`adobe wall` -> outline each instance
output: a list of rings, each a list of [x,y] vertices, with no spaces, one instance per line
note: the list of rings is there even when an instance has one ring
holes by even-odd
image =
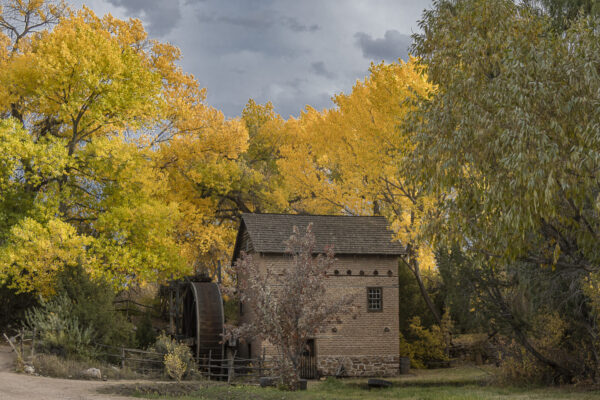
[[[341,316],[315,335],[318,368],[321,375],[335,375],[342,364],[346,376],[386,376],[397,375],[399,368],[399,327],[398,270],[396,257],[374,256],[336,256],[337,260],[330,269],[325,283],[327,292],[333,299],[347,295],[352,296],[357,307],[356,312]],[[275,273],[285,267],[290,261],[279,255],[255,255],[254,258],[261,268],[268,268]],[[379,312],[368,312],[367,307],[367,287],[381,287],[383,295],[383,310]],[[276,348],[265,342],[265,355],[270,356],[276,355]],[[256,357],[262,352],[260,343],[256,342],[251,345]]]

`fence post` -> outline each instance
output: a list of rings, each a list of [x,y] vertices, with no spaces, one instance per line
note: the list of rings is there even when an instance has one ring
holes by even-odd
[[[20,345],[20,353],[23,357],[24,353],[24,330],[25,329],[21,328],[20,335],[20,340],[21,338]]]
[[[14,345],[9,337],[8,337],[5,332],[3,335],[5,338],[7,342],[13,350],[18,357],[20,357],[19,353],[17,349]]]
[[[235,350],[230,360],[228,360],[229,365],[228,366],[228,384],[230,384],[232,379],[235,375],[235,358],[237,351],[238,350]]]
[[[262,377],[263,375],[263,370],[265,359],[265,347],[263,347],[263,349],[262,356],[259,356],[259,377]]]
[[[125,351],[124,347],[121,347],[121,368],[124,369],[125,367]]]
[[[35,344],[36,336],[37,332],[35,327],[34,326],[33,333],[31,347],[31,357],[33,360],[35,353]]]
[[[211,366],[212,350],[209,350],[208,365],[208,378],[210,381],[211,377]]]

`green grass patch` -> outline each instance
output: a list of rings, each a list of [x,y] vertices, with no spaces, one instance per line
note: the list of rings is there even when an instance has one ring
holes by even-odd
[[[389,379],[395,385],[390,389],[367,389],[367,379],[338,379],[330,378],[324,381],[311,381],[307,391],[287,392],[272,388],[262,388],[255,386],[229,386],[225,384],[205,381],[194,384],[186,383],[186,388],[175,384],[151,384],[144,386],[130,386],[122,385],[116,393],[148,398],[175,400],[209,400],[340,400],[344,399],[357,400],[380,400],[403,399],[428,400],[533,399],[547,400],[560,399],[590,400],[600,398],[600,391],[587,390],[573,387],[551,388],[539,387],[522,388],[494,386],[491,382],[492,370],[483,368],[469,367],[419,371],[413,374]]]

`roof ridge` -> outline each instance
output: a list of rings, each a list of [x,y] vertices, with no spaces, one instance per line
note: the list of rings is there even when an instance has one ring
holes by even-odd
[[[385,218],[384,216],[378,215],[348,215],[326,214],[300,214],[278,213],[242,213],[242,217],[246,215],[270,215],[285,216],[289,216],[296,217],[294,216],[307,217],[315,216],[322,217],[340,217],[363,218]]]

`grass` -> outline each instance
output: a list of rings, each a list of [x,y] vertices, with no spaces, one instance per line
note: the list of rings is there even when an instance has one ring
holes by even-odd
[[[336,379],[330,378],[324,381],[310,382],[308,390],[299,392],[286,392],[273,388],[261,388],[254,386],[229,386],[225,384],[213,382],[186,383],[184,387],[176,384],[155,384],[144,386],[130,386],[122,385],[115,391],[120,394],[148,397],[157,399],[202,400],[206,399],[227,400],[333,400],[341,399],[370,400],[410,399],[427,400],[532,399],[548,400],[563,399],[587,400],[600,398],[600,391],[585,390],[572,387],[556,388],[535,387],[523,388],[494,386],[490,381],[490,370],[473,367],[462,367],[447,369],[418,371],[414,374],[389,379],[395,385],[388,389],[367,389],[367,379]]]
[[[145,377],[128,368],[117,368],[106,363],[95,361],[73,360],[47,354],[38,354],[30,362],[33,366],[38,374],[50,377],[72,379],[89,379],[83,372],[89,368],[96,368],[100,369],[102,376],[112,380],[121,379],[139,379]]]

